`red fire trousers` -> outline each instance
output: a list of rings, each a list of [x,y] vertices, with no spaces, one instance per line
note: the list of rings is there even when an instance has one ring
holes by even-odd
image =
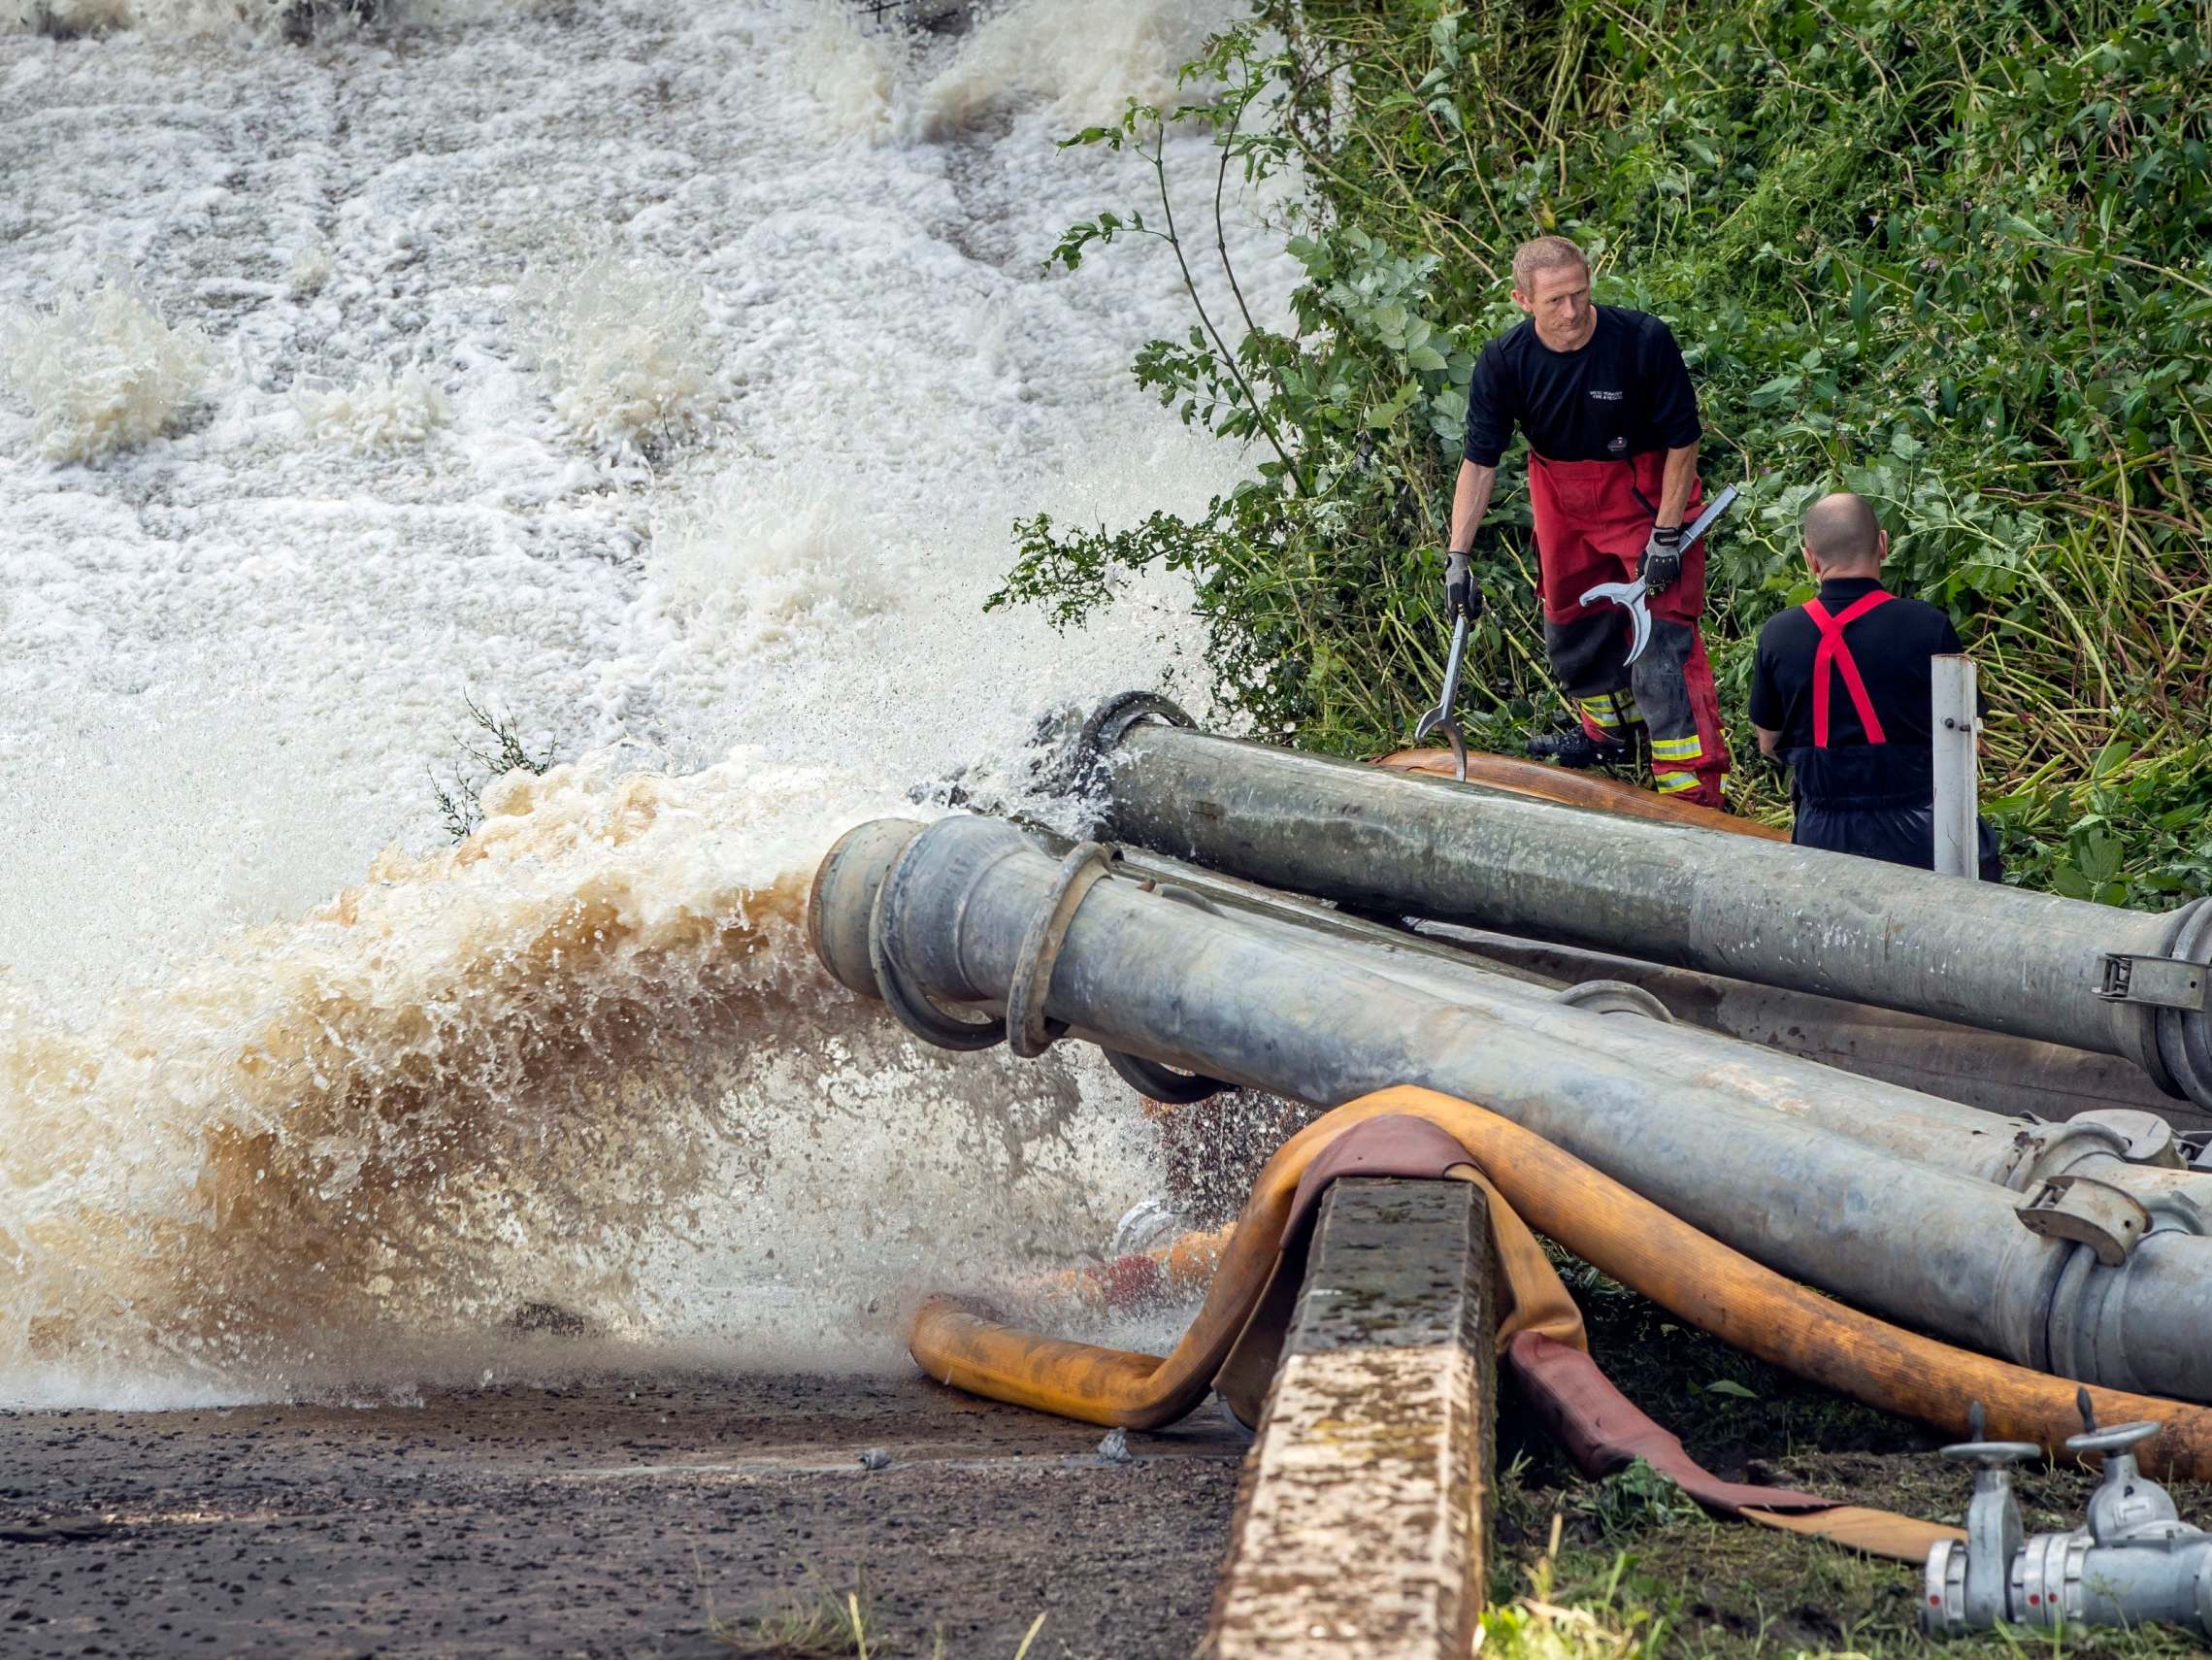
[[[1531,454],[1529,481],[1539,561],[1546,649],[1552,669],[1593,737],[1626,741],[1639,724],[1648,732],[1655,784],[1660,792],[1719,809],[1722,805],[1721,781],[1731,763],[1721,725],[1716,688],[1697,622],[1704,602],[1705,550],[1702,543],[1685,551],[1681,579],[1650,602],[1652,640],[1634,665],[1625,662],[1632,630],[1626,612],[1606,602],[1584,608],[1577,597],[1595,584],[1632,580],[1656,516],[1666,457],[1656,450],[1619,461],[1558,462]],[[1694,483],[1687,516],[1694,517],[1703,491]]]

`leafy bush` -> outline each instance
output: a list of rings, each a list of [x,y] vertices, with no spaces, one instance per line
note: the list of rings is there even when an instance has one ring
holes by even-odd
[[[1668,317],[1700,384],[1707,481],[1740,481],[1748,500],[1713,544],[1707,633],[1739,757],[1734,805],[1772,817],[1786,812],[1779,774],[1759,763],[1742,716],[1757,625],[1809,593],[1794,532],[1805,501],[1840,484],[1873,497],[1893,534],[1893,581],[1952,610],[1993,702],[1986,786],[2021,880],[2122,903],[2161,905],[2212,888],[2212,262],[2211,30],[2200,11],[2098,0],[1719,0],[1673,26],[1616,0],[1462,8],[1440,0],[1261,0],[1247,24],[1215,38],[1187,78],[1222,88],[1213,102],[1164,112],[1142,106],[1072,141],[1132,151],[1153,167],[1156,206],[1102,215],[1069,231],[1055,256],[1069,265],[1133,234],[1166,238],[1185,261],[1217,249],[1172,220],[1160,138],[1171,123],[1204,123],[1219,145],[1217,187],[1295,167],[1307,187],[1287,230],[1305,274],[1286,332],[1216,316],[1198,301],[1189,337],[1145,347],[1135,374],[1186,419],[1255,449],[1255,476],[1192,520],[1158,515],[1121,534],[1023,520],[1020,560],[995,603],[1042,602],[1068,626],[1109,600],[1131,570],[1157,564],[1191,574],[1223,692],[1262,732],[1350,754],[1402,745],[1442,676],[1441,548],[1473,351],[1518,317],[1505,299],[1511,249],[1545,230],[1574,236],[1595,258],[1600,297]],[[1525,496],[1507,482],[1479,539],[1477,564],[1493,602],[1469,648],[1470,734],[1506,748],[1561,705],[1541,659]]]
[[[1654,1526],[1693,1525],[1708,1520],[1700,1505],[1670,1477],[1639,1458],[1613,1475],[1582,1485],[1569,1501],[1572,1509],[1592,1519],[1601,1538],[1611,1540]]]

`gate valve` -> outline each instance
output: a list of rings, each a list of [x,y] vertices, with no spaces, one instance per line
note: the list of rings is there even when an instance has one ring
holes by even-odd
[[[1978,1401],[1969,1408],[1969,1431],[1974,1439],[1941,1448],[1945,1457],[1978,1466],[1966,1516],[1966,1541],[1940,1540],[1931,1550],[1926,1573],[1926,1600],[1921,1610],[1923,1628],[1932,1635],[1951,1635],[1988,1627],[2006,1616],[2011,1563],[2025,1541],[2024,1518],[2012,1486],[2011,1466],[2042,1458],[2042,1448],[2034,1443],[1983,1440],[1984,1410]]]
[[[2084,1431],[2066,1440],[2066,1449],[2078,1455],[2098,1454],[2104,1458],[2102,1480],[2088,1504],[2087,1530],[2097,1544],[2109,1544],[2188,1530],[2179,1521],[2177,1505],[2162,1485],[2141,1474],[2132,1448],[2160,1433],[2162,1423],[2140,1419],[2099,1429],[2087,1389],[2077,1392],[2077,1406],[2084,1422]]]

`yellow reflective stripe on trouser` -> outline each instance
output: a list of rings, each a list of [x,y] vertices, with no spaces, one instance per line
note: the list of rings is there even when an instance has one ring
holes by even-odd
[[[1642,717],[1632,694],[1626,690],[1577,698],[1576,703],[1585,715],[1609,730],[1620,730],[1639,722]]]
[[[1654,780],[1658,792],[1665,794],[1679,793],[1696,788],[1700,780],[1695,773],[1654,770]]]
[[[1693,762],[1701,758],[1703,753],[1700,737],[1695,734],[1686,737],[1666,739],[1654,738],[1651,742],[1651,752],[1655,760]]]

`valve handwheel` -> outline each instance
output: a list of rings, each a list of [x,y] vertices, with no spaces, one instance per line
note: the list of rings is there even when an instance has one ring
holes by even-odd
[[[2098,1429],[2095,1428],[2068,1438],[2064,1444],[2068,1451],[2078,1453],[2113,1454],[2129,1451],[2136,1445],[2158,1434],[2162,1426],[2153,1420],[2136,1420]]]
[[[1975,1441],[1945,1445],[1940,1450],[1944,1457],[1975,1463],[1986,1469],[1997,1470],[2018,1463],[2041,1459],[2044,1451],[2039,1444],[2026,1442],[1992,1441]]]
[[[1968,1412],[1969,1441],[1944,1445],[1940,1450],[1942,1457],[1976,1463],[1989,1470],[1999,1470],[2013,1464],[2042,1457],[2044,1449],[2037,1444],[2015,1441],[1995,1441],[1984,1439],[1985,1409],[1979,1400],[1970,1403]]]

